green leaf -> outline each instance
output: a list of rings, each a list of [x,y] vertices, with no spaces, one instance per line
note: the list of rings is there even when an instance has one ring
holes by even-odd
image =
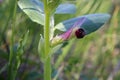
[[[74,14],[76,11],[76,6],[74,4],[64,3],[65,4],[60,4],[56,9],[55,15],[56,14]]]
[[[26,12],[24,13],[28,15],[28,16],[32,21],[42,25],[44,25],[44,16],[45,18],[44,11],[44,6],[42,1],[40,0],[19,0],[18,2],[18,6],[24,11],[22,12]],[[65,4],[60,4],[60,0],[56,1],[53,1],[48,4],[49,7],[47,11],[50,11],[52,15],[53,14],[72,14],[76,12],[76,8],[74,4],[67,4],[69,3]]]
[[[18,3],[19,7],[26,13],[31,20],[39,24],[44,25],[44,13],[43,8],[44,10],[43,6],[44,7],[42,2],[39,0],[19,0]]]
[[[65,32],[72,28],[77,27],[81,28],[85,30],[86,34],[88,34],[95,31],[99,28],[105,23],[109,20],[110,16],[109,14],[91,14],[87,15],[81,16],[78,17],[63,21],[64,22],[61,22],[55,26],[55,29],[57,29]]]
[[[29,29],[23,36],[22,39],[23,39],[22,43],[23,47],[25,46],[28,40],[29,33]]]
[[[29,31],[28,31],[24,34],[23,35],[20,40],[17,50],[18,53],[20,51],[21,54],[26,44],[28,39]]]
[[[50,14],[54,14],[55,11],[58,6],[61,2],[61,0],[50,0],[52,1],[48,1],[48,10],[46,10],[52,13]]]
[[[24,34],[23,35],[20,40],[17,48],[17,53],[15,61],[16,61],[15,65],[17,65],[16,68],[16,69],[19,68],[19,67],[21,63],[21,58],[24,52],[24,48],[26,45],[28,39],[29,31],[28,31]]]
[[[51,56],[58,51],[59,51],[59,50],[62,46],[64,44],[61,44],[57,45],[53,47],[51,47],[50,52],[48,57]]]
[[[38,51],[41,61],[44,62],[45,61],[44,48],[44,37],[43,39],[42,35],[40,35],[40,38],[38,46]]]

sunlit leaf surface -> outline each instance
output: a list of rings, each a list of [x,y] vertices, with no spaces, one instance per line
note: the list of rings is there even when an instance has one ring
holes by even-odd
[[[43,7],[43,3],[41,1],[37,0],[22,0],[18,1],[18,4],[21,9],[28,15],[31,20],[38,23],[42,25],[44,25],[44,16]]]

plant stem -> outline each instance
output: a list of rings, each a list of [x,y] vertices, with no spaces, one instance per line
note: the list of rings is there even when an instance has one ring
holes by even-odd
[[[14,42],[14,30],[15,24],[16,14],[17,4],[17,0],[12,1],[14,2],[14,6],[12,7],[11,8],[15,7],[14,8],[14,9],[12,17],[12,32],[10,44],[10,51],[9,60],[8,67],[9,65],[8,72],[8,80],[15,80],[15,77],[17,77],[13,75],[15,75],[13,71],[13,66],[14,68],[13,64],[14,66],[13,62],[14,54],[13,48]]]
[[[44,80],[51,80],[51,58],[52,57],[48,56],[49,55],[50,47],[49,40],[50,42],[50,35],[49,37],[50,29],[49,30],[50,22],[50,12],[47,11],[47,7],[48,9],[47,4],[47,0],[44,0],[44,4],[45,14],[45,20],[44,33],[44,38],[45,42],[44,47],[45,52],[44,50],[45,54],[44,52],[45,56],[45,59],[46,57],[44,64]]]
[[[49,53],[50,45],[49,47],[50,43],[49,45],[49,32],[50,18],[50,14],[46,14],[45,17],[45,21],[44,34],[45,46],[45,50],[44,48],[45,52],[45,57],[46,59],[44,65],[44,80],[51,80],[51,59],[49,55],[48,57]]]
[[[44,64],[44,80],[51,80],[51,59],[52,58],[48,57]]]

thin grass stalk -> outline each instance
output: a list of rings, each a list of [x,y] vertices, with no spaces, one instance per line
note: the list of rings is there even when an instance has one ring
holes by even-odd
[[[15,29],[14,31],[15,26],[16,16],[17,4],[17,0],[15,0],[14,3],[14,8],[12,18],[12,33],[10,43],[10,52],[9,59],[8,68],[9,66],[8,71],[8,80],[15,80],[16,75],[15,77],[16,73],[13,72],[13,66],[14,68],[13,59],[15,55],[13,50],[14,42],[14,33]]]

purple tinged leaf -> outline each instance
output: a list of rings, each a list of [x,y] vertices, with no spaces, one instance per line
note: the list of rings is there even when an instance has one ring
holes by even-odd
[[[51,41],[51,46],[54,46],[68,40],[74,37],[81,38],[83,38],[85,35],[86,34],[84,30],[82,29],[78,29],[80,28],[76,25],[80,24],[78,25],[82,25],[83,21],[84,23],[85,18],[82,18],[72,26],[69,30],[64,33],[60,35],[55,36]]]
[[[90,15],[86,15],[75,18],[70,19],[62,22],[55,26],[55,29],[57,29],[65,32],[69,30],[70,28],[74,26],[75,28],[76,26],[83,29],[84,31],[85,29],[86,34],[88,34],[97,30],[98,29],[105,23],[109,20],[110,16],[109,14],[88,14]],[[83,19],[84,17],[84,20],[82,20]],[[82,21],[81,23],[81,19]]]
[[[79,37],[84,34],[81,34],[79,35],[78,33],[83,33],[81,30],[85,31],[83,29],[80,29],[80,31],[79,31],[79,26],[81,26],[85,20],[85,18],[81,18],[80,20],[78,20],[78,22],[75,23],[69,30],[64,33],[60,35],[64,40],[67,40],[73,37],[73,36]],[[84,33],[86,33],[84,32]],[[79,25],[79,26],[78,26]]]
[[[51,45],[53,46],[61,43],[74,37],[79,38],[77,39],[81,38],[85,37],[84,36],[93,32],[100,28],[103,24],[107,22],[110,17],[110,15],[108,14],[89,14],[91,15],[86,15],[81,17],[75,18],[68,20],[67,20],[63,22],[62,22],[55,27],[56,28],[62,30],[63,30],[66,32],[62,34],[55,37],[51,40]]]

